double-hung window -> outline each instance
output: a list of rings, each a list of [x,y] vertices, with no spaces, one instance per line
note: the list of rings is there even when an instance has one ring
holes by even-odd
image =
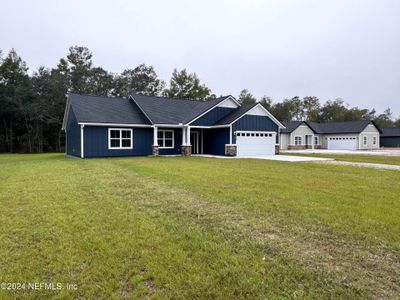
[[[364,136],[363,139],[363,144],[366,145],[367,145],[367,136]]]
[[[109,149],[132,149],[133,147],[133,133],[132,129],[119,129],[109,128],[109,139],[108,143]]]
[[[158,142],[159,148],[171,149],[174,148],[174,131],[172,130],[158,130]]]
[[[319,143],[319,137],[318,136],[314,136],[314,145],[318,145]]]
[[[302,145],[302,137],[300,136],[295,136],[294,139],[295,145]]]
[[[373,145],[376,145],[377,143],[377,138],[375,135],[373,138]]]

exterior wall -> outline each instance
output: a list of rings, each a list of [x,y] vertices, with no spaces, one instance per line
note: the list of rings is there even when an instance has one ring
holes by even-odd
[[[364,150],[371,149],[379,149],[380,147],[380,134],[376,127],[372,124],[369,124],[360,134],[359,138],[360,138],[359,148]],[[364,136],[367,137],[367,144],[365,145],[364,146],[363,139],[364,141]],[[377,141],[375,145],[373,143],[373,137],[375,137]]]
[[[193,126],[210,126],[214,124],[235,110],[235,108],[221,107],[216,107],[209,112],[192,123],[190,124]]]
[[[380,146],[383,147],[400,147],[400,137],[380,137]]]
[[[81,131],[80,126],[77,121],[76,117],[73,111],[72,107],[70,107],[70,109],[67,122],[66,131],[66,154],[68,155],[80,157],[81,155]]]
[[[153,128],[133,128],[133,149],[108,149],[108,129],[113,127],[99,126],[84,126],[84,158],[103,157],[111,157],[134,156],[141,156],[152,155],[153,132]]]
[[[236,140],[235,131],[241,130],[246,131],[276,131],[277,140],[277,144],[279,139],[278,132],[278,125],[271,120],[268,116],[249,115],[245,115],[236,122],[232,124],[232,143],[235,144]],[[229,142],[229,133],[228,135],[228,144]]]
[[[203,141],[204,141],[203,150],[204,154],[223,155],[225,155],[225,145],[230,143],[229,142],[229,133],[230,129],[228,128],[220,128],[216,129],[208,129],[203,131],[203,136],[204,134]]]
[[[308,126],[304,125],[301,125],[295,129],[290,135],[290,138],[289,145],[295,145],[295,136],[301,136],[302,138],[302,145],[306,146],[306,135],[316,135]]]
[[[287,150],[288,148],[289,143],[290,139],[290,134],[288,133],[281,133],[280,138],[280,149],[283,150]]]
[[[177,155],[181,154],[182,136],[182,129],[180,128],[161,128],[160,126],[159,130],[165,129],[166,130],[174,130],[174,148],[172,149],[163,149],[159,147],[159,155]],[[152,133],[152,138],[150,144],[151,146],[153,143],[153,129],[151,129]]]

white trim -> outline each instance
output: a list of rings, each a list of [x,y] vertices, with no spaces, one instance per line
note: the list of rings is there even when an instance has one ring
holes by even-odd
[[[203,149],[204,151],[204,145],[203,147],[204,143],[204,131],[202,127],[201,132],[201,154],[205,153],[204,152]]]
[[[136,101],[132,95],[129,95],[129,98],[132,99],[139,108],[141,111],[152,124],[154,124],[154,122],[153,122],[142,108]]]
[[[178,128],[182,128],[184,127],[183,123],[182,125],[177,124],[179,125],[169,124],[153,124],[153,126],[161,127],[165,127]]]
[[[159,147],[159,149],[174,149],[175,147],[175,143],[174,130],[164,129],[158,129],[157,132],[157,144]],[[172,146],[166,147],[166,146],[160,146],[160,143],[158,143],[158,133],[161,133],[159,132],[163,132],[163,138],[162,136],[163,144],[165,145],[165,132],[172,132]]]
[[[259,106],[260,107],[263,109],[266,115],[267,116],[277,125],[281,128],[286,128],[283,124],[278,121],[272,114],[259,103],[258,103],[249,110],[240,116],[229,124],[230,125],[236,122],[240,119],[246,115],[254,108]]]
[[[228,97],[217,105],[217,107],[230,108],[236,108],[240,107],[240,104],[235,100],[230,97],[232,96],[228,96]]]
[[[132,149],[133,149],[133,129],[131,128],[108,128],[108,149],[111,150]],[[113,130],[121,132],[120,133],[120,137],[118,138],[120,142],[120,146],[118,147],[111,147],[111,133],[109,133]],[[128,147],[123,147],[122,144],[122,139],[123,141],[122,135],[122,131],[130,131],[130,146]],[[127,138],[125,138],[123,139],[127,140]],[[116,137],[115,139],[117,139]]]
[[[232,125],[230,125],[229,129],[230,127],[229,134],[230,134],[229,139],[231,145],[232,143]]]
[[[186,135],[187,133],[186,140],[187,146],[191,146],[190,135],[190,131],[191,127],[189,125],[186,129]]]
[[[81,129],[80,127],[81,141],[81,158],[84,158],[84,126],[86,125],[80,125]]]
[[[154,147],[158,147],[159,146],[158,143],[158,127],[156,126],[154,126],[153,131],[153,145]]]
[[[239,108],[241,106],[239,102],[232,96],[230,96],[232,95],[228,96],[224,99],[216,104],[206,111],[199,115],[193,119],[186,123],[186,125],[190,125],[190,124],[203,116],[219,105],[219,104],[228,99],[230,99],[237,103]]]
[[[132,124],[114,123],[100,123],[82,122],[78,122],[79,125],[92,126],[102,126],[107,127],[111,126],[126,127],[145,127],[149,128],[153,127],[153,125],[139,124]]]

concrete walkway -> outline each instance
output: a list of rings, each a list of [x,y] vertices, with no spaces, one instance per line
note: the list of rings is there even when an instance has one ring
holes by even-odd
[[[281,150],[281,153],[286,153],[307,154],[324,154],[351,155],[368,155],[389,156],[400,156],[400,149],[388,149],[366,150],[339,150],[317,149],[304,149],[302,150]]]
[[[273,160],[277,161],[296,162],[307,162],[328,161],[332,161],[335,160],[330,158],[308,157],[297,156],[279,155],[273,155],[251,156],[240,156],[230,157],[226,156],[208,155],[199,154],[197,155],[193,155],[191,156],[204,157],[224,158],[229,159],[254,159]]]
[[[352,162],[338,161],[335,160],[331,161],[326,161],[320,162],[318,163],[323,163],[341,165],[354,166],[359,167],[379,169],[391,170],[400,171],[400,165],[392,165],[386,164],[370,163],[356,162]]]

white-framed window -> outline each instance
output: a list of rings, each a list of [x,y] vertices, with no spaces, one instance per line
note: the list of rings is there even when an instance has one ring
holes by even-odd
[[[108,131],[108,148],[111,149],[132,149],[133,147],[133,130],[131,129],[115,128],[109,128]]]
[[[367,145],[367,136],[363,136],[363,144],[366,145]]]
[[[174,130],[158,130],[158,144],[160,149],[164,148],[165,149],[170,149],[174,148]]]
[[[314,145],[318,145],[319,143],[319,136],[314,136]]]
[[[373,145],[376,145],[377,143],[377,137],[375,136],[373,136]]]
[[[295,145],[302,145],[302,137],[300,136],[296,136],[295,135],[294,140]]]

